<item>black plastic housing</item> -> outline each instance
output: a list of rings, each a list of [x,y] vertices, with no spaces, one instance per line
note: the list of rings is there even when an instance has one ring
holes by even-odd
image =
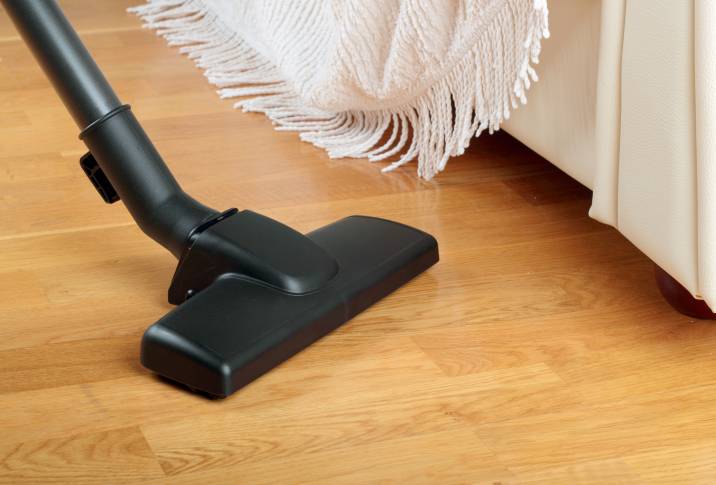
[[[201,291],[226,273],[241,274],[244,279],[250,279],[284,292],[294,294],[304,294],[318,290],[325,286],[338,272],[338,264],[324,249],[310,239],[289,227],[269,218],[248,210],[225,215],[212,224],[192,235],[190,242],[180,260],[168,293],[170,303],[179,304]]]
[[[149,328],[143,337],[141,354],[142,364],[158,374],[214,396],[224,397],[229,395],[328,333],[439,261],[437,241],[426,233],[401,224],[370,217],[352,216],[309,233],[307,237],[336,260],[338,272],[323,288],[301,295],[291,294],[239,274],[225,274],[201,292],[178,307]],[[282,240],[270,240],[265,242],[280,251]]]

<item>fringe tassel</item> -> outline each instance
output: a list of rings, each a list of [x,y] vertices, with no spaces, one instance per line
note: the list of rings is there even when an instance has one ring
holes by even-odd
[[[538,78],[532,64],[538,63],[542,39],[549,37],[547,0],[508,0],[493,22],[481,35],[477,43],[447,75],[411,102],[391,110],[328,112],[307,106],[292,89],[275,66],[258,53],[229,28],[200,0],[148,0],[147,4],[128,10],[142,17],[146,28],[153,29],[196,62],[210,82],[220,88],[218,92],[222,98],[249,97],[234,104],[246,112],[262,112],[277,126],[277,130],[299,132],[302,139],[326,150],[331,158],[354,157],[376,162],[400,155],[398,160],[383,168],[383,172],[390,172],[417,158],[419,176],[428,180],[444,169],[450,157],[463,154],[472,139],[487,129],[490,134],[499,129],[502,122],[509,119],[511,110],[526,102],[526,92]]]

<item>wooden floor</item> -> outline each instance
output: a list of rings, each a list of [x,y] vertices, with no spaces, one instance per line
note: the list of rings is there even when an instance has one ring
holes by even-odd
[[[416,179],[414,165],[387,176],[364,160],[333,160],[290,133],[276,133],[264,117],[234,111],[229,101],[220,101],[195,66],[122,11],[137,0],[66,0],[66,10],[123,100],[130,103],[185,188],[215,208],[248,207],[306,231],[355,212],[399,220],[433,233],[440,241],[442,261],[433,269],[229,399],[212,402],[155,378],[138,364],[139,340],[145,328],[170,309],[165,294],[176,261],[139,231],[121,204],[105,206],[82,174],[76,161],[85,152],[73,123],[4,16],[0,13],[0,483],[244,483],[249,484],[336,483],[716,483],[716,325],[676,315],[657,294],[650,261],[614,230],[587,219],[591,193],[506,135],[482,138],[432,183]]]

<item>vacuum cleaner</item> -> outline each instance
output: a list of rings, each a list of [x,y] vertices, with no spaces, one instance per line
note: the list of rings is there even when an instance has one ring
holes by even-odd
[[[141,345],[141,362],[148,370],[210,396],[226,397],[328,333],[439,261],[437,241],[429,234],[401,224],[373,217],[351,216],[304,235],[279,222],[249,210],[229,209],[221,212],[205,206],[183,191],[127,104],[122,104],[54,0],[0,0],[6,11],[49,78],[80,130],[79,137],[90,151],[79,160],[82,169],[105,203],[123,202],[143,232],[170,251],[179,261],[168,291],[168,302],[178,306],[145,330]]]

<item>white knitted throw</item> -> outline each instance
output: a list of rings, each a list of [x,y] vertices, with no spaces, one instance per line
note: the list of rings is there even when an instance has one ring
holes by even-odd
[[[449,157],[462,154],[472,138],[487,130],[494,132],[510,115],[510,111],[526,101],[525,92],[537,78],[531,63],[537,63],[542,39],[549,36],[547,0],[149,0],[147,4],[132,9],[145,23],[194,59],[223,98],[241,98],[235,105],[246,111],[264,112],[280,130],[300,131],[301,138],[327,150],[330,157],[365,157],[372,161],[393,160],[384,170],[389,171],[417,158],[419,176],[429,179],[444,168]]]

